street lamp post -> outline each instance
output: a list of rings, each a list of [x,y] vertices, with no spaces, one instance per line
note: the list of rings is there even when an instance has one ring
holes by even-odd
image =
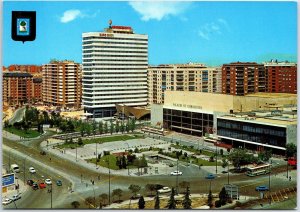
[[[271,164],[269,164],[269,203],[271,206],[271,194],[270,196],[271,188]]]
[[[77,161],[77,143],[75,147],[76,147],[76,163]]]
[[[127,162],[128,174],[129,175],[130,175],[129,168],[129,166]],[[129,144],[127,142],[124,144],[127,144],[128,148],[128,154],[129,152]]]
[[[228,186],[229,184],[229,161],[227,161],[228,165]]]
[[[179,171],[178,168],[178,164],[179,158],[177,158],[177,169],[176,182],[176,192],[178,196],[178,174],[179,176],[178,171]]]
[[[98,157],[97,146],[97,141],[96,144],[96,162],[95,160],[96,167],[97,169],[97,161]]]
[[[51,197],[51,210],[52,208],[52,195],[53,191],[52,182],[51,185],[51,191],[50,189]]]
[[[109,159],[105,162],[107,162],[109,171],[109,196],[108,194],[109,198],[109,206],[111,204],[110,193],[110,164]]]
[[[30,155],[28,155],[24,157],[23,165],[24,179],[24,186],[26,182],[26,169],[25,171],[26,167],[26,159],[28,156],[32,156]]]
[[[217,173],[217,154],[218,156],[217,147],[217,143],[216,146],[216,175]]]

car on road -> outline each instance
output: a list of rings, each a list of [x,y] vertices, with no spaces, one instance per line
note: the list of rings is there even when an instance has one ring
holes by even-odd
[[[36,171],[33,167],[30,167],[29,170],[29,172],[33,174],[37,172]]]
[[[21,195],[19,194],[15,194],[17,195],[13,195],[11,198],[12,201],[16,201],[20,199],[21,199]]]
[[[169,174],[172,176],[182,175],[183,173],[179,171],[174,171]]]
[[[53,182],[49,179],[45,179],[45,183],[48,185],[51,185],[52,183]]]
[[[62,181],[61,180],[57,180],[56,183],[57,186],[62,186]]]
[[[39,188],[37,183],[33,183],[32,186],[33,190],[37,190]]]
[[[11,203],[13,201],[9,198],[4,198],[2,201],[3,206],[4,205],[7,205]]]
[[[27,185],[32,186],[34,182],[33,180],[27,180]]]
[[[215,177],[215,175],[211,174],[209,174],[204,178],[209,179],[214,179]]]
[[[171,192],[171,189],[168,187],[163,187],[163,188],[158,190],[158,193],[166,193]]]
[[[257,191],[268,191],[269,189],[267,186],[263,185],[262,186],[258,186],[254,189]]]
[[[44,182],[40,182],[42,183],[39,183],[39,188],[41,189],[46,188],[46,184]]]

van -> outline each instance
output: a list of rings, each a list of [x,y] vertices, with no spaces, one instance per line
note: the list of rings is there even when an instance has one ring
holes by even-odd
[[[11,171],[15,173],[19,173],[20,171],[19,166],[16,164],[12,164],[11,167]]]

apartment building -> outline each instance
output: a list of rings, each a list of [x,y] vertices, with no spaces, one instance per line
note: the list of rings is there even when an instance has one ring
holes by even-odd
[[[42,78],[33,78],[33,95],[34,101],[42,101]]]
[[[279,93],[292,93],[296,94],[297,92],[297,65],[296,63],[284,62],[279,62],[276,60],[272,60],[272,61],[264,63],[265,68],[266,70],[267,90],[268,92]]]
[[[153,66],[149,66],[148,71],[148,104],[159,104],[164,103],[164,95],[165,91],[194,91],[198,92],[219,93],[221,92],[221,71],[219,67],[215,67],[207,68],[204,64],[194,63],[190,63],[186,64],[172,64]]]
[[[3,72],[3,103],[11,106],[20,105],[31,101],[33,97],[33,77],[32,75],[28,73],[16,72],[11,72],[7,71]]]
[[[53,60],[48,64],[44,64],[42,67],[43,78],[42,79],[43,87],[42,92],[43,98],[43,102],[47,104],[64,107],[70,107],[81,108],[81,102],[82,94],[81,96],[82,89],[81,80],[81,65],[72,61],[59,61]]]
[[[110,21],[109,27],[102,32],[88,32],[82,34],[83,62],[83,106],[88,118],[95,118],[112,117],[116,112],[116,105],[137,106],[147,106],[147,79],[148,57],[148,35],[134,33],[133,29],[128,26],[112,26]]]
[[[235,62],[228,64],[224,64],[222,67],[222,94],[239,95],[246,95],[250,93],[262,92],[266,92],[266,75],[265,68],[263,64],[259,64],[252,62]]]

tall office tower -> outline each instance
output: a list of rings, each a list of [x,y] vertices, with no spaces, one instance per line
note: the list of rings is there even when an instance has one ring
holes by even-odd
[[[127,106],[147,106],[147,79],[148,57],[148,35],[138,34],[134,34],[132,27],[122,26],[112,26],[110,21],[109,27],[102,32],[88,32],[82,34],[83,58],[83,105],[88,118],[95,118],[112,117],[116,112],[116,104],[123,104]]]
[[[33,97],[33,77],[32,75],[28,73],[16,72],[9,72],[7,69],[3,74],[3,85],[2,83],[3,91],[3,101],[4,105],[14,106],[17,105],[22,105],[22,104],[31,102],[31,101]]]
[[[82,85],[81,78],[81,65],[72,61],[59,61],[53,60],[48,64],[42,65],[43,81],[43,86],[42,91],[43,99],[44,103],[64,107],[71,107],[80,108],[81,106],[82,88],[81,83]]]
[[[239,95],[246,95],[250,93],[262,92],[266,92],[266,84],[265,69],[263,64],[259,64],[252,62],[233,62],[235,63],[225,64],[222,67],[222,94]]]
[[[158,104],[164,103],[164,91],[194,91],[198,92],[221,93],[221,70],[217,67],[213,67],[209,68],[202,64],[196,63],[189,63],[187,64],[172,64],[153,66],[149,66],[148,71],[148,100],[149,104],[153,103]]]
[[[267,90],[268,92],[277,93],[292,93],[296,94],[297,92],[297,65],[296,63],[284,62],[279,62],[276,60],[271,60],[273,61],[264,63],[265,68],[266,70]]]

